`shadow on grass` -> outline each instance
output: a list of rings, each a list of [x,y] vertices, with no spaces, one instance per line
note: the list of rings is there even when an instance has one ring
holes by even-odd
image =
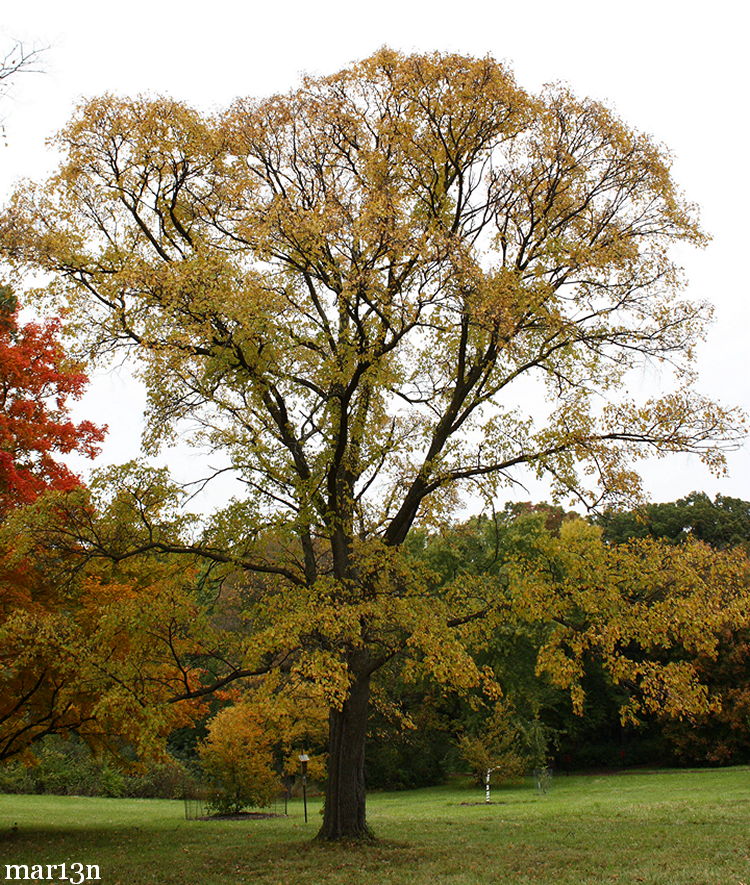
[[[255,821],[246,826],[204,827],[178,827],[156,831],[138,827],[118,828],[36,825],[32,827],[4,827],[0,832],[0,855],[9,862],[32,865],[78,860],[99,865],[105,880],[116,885],[141,885],[154,882],[182,885],[187,882],[199,882],[213,885],[241,881],[260,883],[390,881],[390,876],[404,877],[425,859],[425,849],[417,845],[387,839],[368,842],[320,842],[307,835],[301,839],[299,830],[272,830]]]

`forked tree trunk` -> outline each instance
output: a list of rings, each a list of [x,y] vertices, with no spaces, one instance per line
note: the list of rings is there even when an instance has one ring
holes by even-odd
[[[351,687],[350,693],[341,710],[331,709],[329,716],[329,747],[328,774],[323,823],[317,838],[325,840],[350,839],[372,839],[372,834],[366,823],[366,807],[364,765],[365,745],[370,687],[370,674],[356,678]]]

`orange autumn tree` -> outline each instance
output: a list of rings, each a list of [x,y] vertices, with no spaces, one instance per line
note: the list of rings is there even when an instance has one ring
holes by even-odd
[[[237,813],[250,806],[261,807],[270,805],[273,799],[281,790],[281,782],[274,768],[273,746],[274,738],[256,707],[235,705],[226,708],[218,713],[209,724],[207,739],[198,747],[203,769],[210,779],[214,788],[210,798],[210,805],[221,813]]]
[[[48,734],[76,731],[92,744],[116,749],[125,739],[144,751],[158,752],[160,738],[194,714],[195,703],[182,703],[176,695],[192,687],[193,672],[173,662],[185,644],[186,625],[202,624],[193,597],[185,591],[185,562],[177,569],[148,567],[148,574],[112,574],[112,569],[87,569],[70,545],[51,547],[41,541],[50,522],[65,530],[65,508],[55,503],[54,493],[75,499],[84,495],[80,480],[61,459],[70,453],[94,458],[107,429],[88,421],[73,422],[69,404],[83,394],[88,380],[82,365],[62,344],[60,319],[21,323],[18,303],[12,287],[0,281],[0,761],[13,757],[29,757],[35,741]],[[16,44],[0,58],[0,100],[18,74],[33,71],[42,51]],[[203,652],[211,638],[210,629],[189,644],[192,654]],[[167,693],[172,703],[165,708],[157,702]]]
[[[35,741],[46,734],[76,732],[96,749],[117,753],[127,743],[144,757],[164,754],[163,739],[176,728],[188,724],[205,711],[200,699],[215,688],[226,658],[232,654],[231,636],[213,622],[205,573],[194,560],[184,556],[116,561],[115,546],[117,536],[133,537],[133,529],[118,498],[116,476],[109,476],[109,503],[94,510],[88,488],[49,493],[8,515],[0,527],[0,593],[0,761],[13,756],[30,757]],[[154,522],[168,520],[170,501],[142,485],[139,499]],[[90,557],[77,538],[82,523],[94,528],[98,538],[107,538],[108,559]],[[127,514],[138,521],[137,509]]]
[[[10,287],[2,286],[0,298],[0,760],[28,754],[36,740],[47,734],[76,731],[92,743],[113,747],[124,738],[145,749],[154,749],[158,737],[186,720],[187,706],[179,703],[160,709],[156,702],[171,684],[170,698],[184,682],[165,640],[169,623],[199,623],[199,614],[183,588],[185,561],[172,568],[150,564],[147,573],[86,567],[73,547],[50,546],[45,540],[45,528],[52,520],[63,532],[68,522],[60,502],[86,498],[80,479],[60,459],[69,452],[94,457],[106,430],[89,421],[74,422],[69,414],[70,401],[81,396],[88,380],[79,362],[67,354],[60,341],[60,321],[19,323],[17,302]]]
[[[240,100],[212,117],[167,98],[102,96],[84,104],[56,140],[63,163],[48,183],[21,187],[1,222],[5,253],[18,265],[51,274],[47,297],[67,305],[91,356],[133,351],[149,393],[147,448],[155,452],[178,432],[225,454],[247,492],[191,538],[150,531],[146,510],[127,555],[180,550],[246,576],[248,640],[236,678],[284,667],[322,687],[329,712],[329,765],[322,839],[359,838],[366,834],[364,750],[371,690],[381,668],[399,654],[413,657],[438,678],[466,688],[485,678],[466,653],[460,630],[494,610],[490,591],[459,583],[446,592],[402,550],[413,526],[442,518],[468,490],[494,497],[524,469],[550,478],[557,491],[590,500],[637,495],[639,486],[632,464],[641,454],[691,452],[721,471],[724,450],[737,442],[739,417],[694,392],[689,361],[710,312],[683,297],[671,247],[704,242],[694,211],[673,184],[667,153],[601,105],[555,85],[531,96],[494,60],[439,54],[406,56],[386,49],[330,77],[307,78],[289,95]],[[644,359],[670,366],[672,391],[655,398],[613,397]],[[82,531],[86,549],[107,554],[95,531]],[[545,405],[529,406],[534,384],[546,394]]]
[[[14,757],[32,759],[35,741],[46,735],[76,733],[97,751],[119,752],[127,743],[143,757],[163,755],[162,743],[167,734],[179,726],[190,724],[200,711],[195,704],[166,703],[178,689],[180,680],[166,642],[169,626],[179,614],[186,624],[194,611],[184,593],[157,580],[140,587],[89,576],[76,581],[50,580],[40,573],[26,581],[27,603],[6,606],[6,587],[16,588],[16,582],[3,571],[3,605],[0,615],[0,761]]]
[[[234,702],[221,710],[209,721],[207,738],[199,747],[202,766],[214,785],[211,802],[220,812],[240,812],[245,806],[266,806],[282,790],[282,774],[296,774],[299,770],[299,754],[303,751],[310,756],[307,770],[310,777],[320,780],[325,778],[325,758],[312,750],[325,742],[325,706],[312,684],[283,678],[280,683],[278,670],[275,677],[240,693],[235,692]]]
[[[73,452],[94,457],[105,431],[87,420],[76,424],[69,417],[69,400],[80,397],[87,380],[80,363],[68,356],[59,341],[59,321],[19,324],[17,301],[9,285],[0,287],[0,532],[3,536],[0,579],[0,760],[24,750],[37,736],[86,719],[86,714],[73,710],[68,699],[61,696],[75,678],[69,670],[56,662],[57,656],[50,643],[55,632],[56,608],[66,605],[66,597],[40,566],[39,561],[18,555],[18,538],[6,525],[13,511],[34,501],[45,490],[69,490],[80,486],[80,481],[60,459],[63,455]]]

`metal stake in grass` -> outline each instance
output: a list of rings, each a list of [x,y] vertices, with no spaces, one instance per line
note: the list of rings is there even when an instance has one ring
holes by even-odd
[[[491,774],[497,767],[487,769],[485,777],[485,800],[486,804],[490,804],[490,782]]]

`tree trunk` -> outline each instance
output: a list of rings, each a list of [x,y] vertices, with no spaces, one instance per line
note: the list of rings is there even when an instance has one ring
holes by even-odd
[[[332,709],[329,714],[329,746],[328,775],[323,824],[317,838],[325,840],[350,839],[360,840],[374,838],[366,823],[364,763],[365,745],[370,687],[370,675],[357,675],[341,710]]]

